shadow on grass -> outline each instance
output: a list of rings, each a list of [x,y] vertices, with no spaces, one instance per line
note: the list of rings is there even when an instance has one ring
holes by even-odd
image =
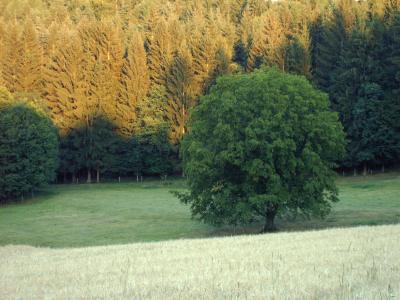
[[[302,232],[307,231],[340,228],[347,228],[363,226],[369,226],[392,225],[400,224],[400,213],[389,221],[372,220],[358,220],[350,222],[338,222],[334,219],[298,220],[294,222],[279,220],[276,221],[276,229],[273,233],[296,232]],[[261,222],[246,226],[239,226],[235,227],[227,226],[213,229],[209,236],[213,237],[234,236],[260,234],[265,234],[260,232],[264,224]]]
[[[54,197],[59,194],[60,194],[60,191],[59,191],[52,186],[48,186],[41,189],[37,191],[32,195],[30,196],[26,196],[22,198],[18,198],[10,200],[6,202],[0,202],[0,207],[6,207],[18,205],[19,206],[37,204],[47,201],[50,198]]]

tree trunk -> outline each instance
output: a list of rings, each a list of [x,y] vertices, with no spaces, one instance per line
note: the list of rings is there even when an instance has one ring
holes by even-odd
[[[98,168],[96,171],[96,182],[99,183],[100,181],[100,172]]]
[[[63,183],[65,184],[67,181],[67,175],[65,170],[63,173]]]
[[[382,173],[385,173],[385,166],[386,165],[382,164]]]
[[[72,173],[72,183],[77,183],[76,177],[75,173]]]
[[[136,181],[139,182],[139,176],[137,171],[136,174]]]
[[[366,176],[367,174],[367,163],[364,163],[363,168],[363,176]]]
[[[91,183],[91,172],[90,168],[88,168],[87,175],[87,183]]]
[[[354,168],[354,176],[357,176],[357,170],[358,169]]]
[[[275,228],[274,222],[277,212],[277,208],[274,207],[274,208],[267,209],[267,212],[265,218],[265,223],[262,231],[263,233],[267,232],[271,232],[276,231],[276,226]]]

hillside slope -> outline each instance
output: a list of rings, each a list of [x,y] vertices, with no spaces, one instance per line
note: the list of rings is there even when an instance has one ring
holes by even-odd
[[[0,299],[7,299],[100,299],[119,299],[123,298],[148,299],[271,299],[400,299],[400,225],[386,226],[323,230],[319,231],[248,236],[132,244],[128,245],[69,249],[53,249],[24,246],[6,246],[0,248]]]

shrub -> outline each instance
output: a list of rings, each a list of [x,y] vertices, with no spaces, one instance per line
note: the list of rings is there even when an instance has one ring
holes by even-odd
[[[4,106],[0,110],[0,201],[6,201],[18,197],[22,197],[28,193],[32,193],[38,188],[54,179],[58,160],[58,142],[57,131],[48,117],[43,113],[28,104],[17,104]]]

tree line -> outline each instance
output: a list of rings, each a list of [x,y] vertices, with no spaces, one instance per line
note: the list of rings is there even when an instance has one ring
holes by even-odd
[[[285,72],[304,75],[318,87],[329,94],[332,109],[338,112],[348,138],[347,156],[341,163],[342,168],[367,170],[372,166],[384,166],[398,162],[400,155],[400,16],[398,0],[370,1],[339,0],[333,1],[295,0],[280,1],[240,0],[165,1],[157,0],[68,0],[46,1],[0,0],[0,84],[12,94],[14,99],[27,99],[40,105],[58,129],[60,141],[59,179],[76,182],[81,176],[92,182],[92,176],[122,176],[163,175],[179,172],[181,168],[178,153],[180,141],[186,133],[190,109],[197,105],[201,96],[207,93],[220,75],[250,72],[263,65],[274,66]]]

